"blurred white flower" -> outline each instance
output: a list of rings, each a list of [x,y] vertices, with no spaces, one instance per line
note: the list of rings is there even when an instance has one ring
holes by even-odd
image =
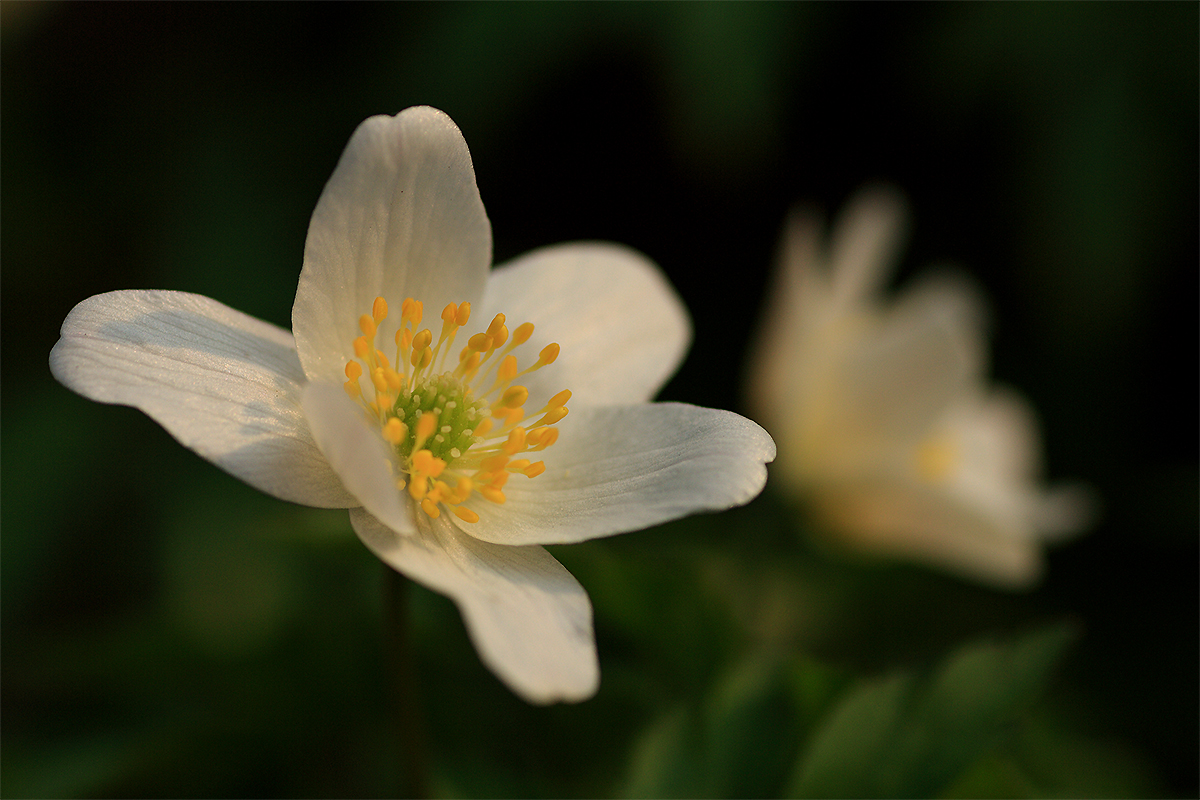
[[[563,245],[540,250],[491,270],[491,232],[462,133],[444,113],[423,107],[366,120],[354,133],[312,216],[293,313],[293,334],[201,296],[169,291],[118,291],[89,298],[70,311],[50,358],[51,371],[64,385],[96,401],[136,406],[160,423],[181,443],[252,486],[283,499],[312,506],[348,508],[356,534],[386,564],[457,602],[481,659],[518,694],[533,702],[586,699],[599,681],[590,606],[585,590],[541,545],[574,542],[639,529],[696,511],[728,508],[749,501],[762,489],[775,446],[761,427],[731,412],[649,401],[680,363],[690,341],[690,322],[678,298],[654,265],[635,251],[604,244]],[[421,326],[426,308],[441,316],[433,328]],[[457,334],[478,319],[473,336]]]
[[[918,561],[1004,588],[1026,587],[1041,576],[1043,541],[1077,530],[1086,518],[1086,497],[1081,489],[1042,490],[1037,483],[1040,449],[1032,408],[1013,391],[987,386],[983,308],[975,290],[964,279],[943,275],[916,283],[891,301],[881,295],[901,243],[905,207],[896,192],[880,188],[860,192],[840,218],[826,246],[818,217],[797,211],[787,222],[778,272],[747,381],[750,407],[780,445],[774,474],[782,490],[802,498],[822,528],[862,550]]]

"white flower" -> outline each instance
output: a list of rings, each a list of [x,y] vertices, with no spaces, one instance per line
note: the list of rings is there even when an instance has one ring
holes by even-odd
[[[391,567],[456,601],[482,660],[512,689],[533,703],[584,699],[595,692],[599,678],[589,601],[582,587],[541,545],[574,542],[639,529],[693,512],[728,508],[747,502],[761,490],[775,445],[759,426],[733,413],[681,404],[648,402],[679,365],[691,337],[686,311],[655,266],[634,251],[601,243],[548,247],[491,270],[491,233],[463,136],[446,114],[421,107],[367,120],[356,130],[312,214],[293,312],[293,334],[201,296],[169,291],[118,291],[89,298],[71,310],[49,360],[54,375],[66,386],[96,401],[136,406],[160,423],[180,442],[240,479],[276,497],[311,506],[349,508],[352,526],[364,543]]]
[[[792,215],[785,233],[778,276],[751,369],[749,388],[750,407],[781,445],[775,475],[784,489],[802,497],[824,526],[858,548],[940,566],[970,578],[1009,588],[1027,586],[1040,576],[1042,540],[1074,530],[1082,523],[1084,499],[1078,491],[1043,492],[1035,483],[1040,451],[1031,407],[1013,392],[985,386],[986,348],[981,304],[970,284],[947,275],[918,283],[890,302],[880,297],[900,243],[904,209],[896,193],[877,188],[855,197],[836,226],[829,246],[823,245],[819,220],[802,212]]]

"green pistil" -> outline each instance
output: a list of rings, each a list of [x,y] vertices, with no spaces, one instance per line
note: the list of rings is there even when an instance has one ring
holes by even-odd
[[[464,387],[450,372],[421,380],[413,390],[404,390],[393,405],[392,413],[407,426],[408,435],[396,448],[404,459],[411,457],[415,444],[417,423],[423,413],[436,413],[438,421],[436,433],[424,443],[424,448],[430,450],[434,457],[442,459],[448,465],[467,451],[475,441],[473,431],[487,416],[487,403],[474,400],[469,387]]]

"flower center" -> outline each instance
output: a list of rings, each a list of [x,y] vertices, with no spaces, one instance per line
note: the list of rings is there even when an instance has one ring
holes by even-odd
[[[435,345],[431,329],[420,329],[423,305],[410,297],[402,303],[400,325],[396,333],[394,365],[375,344],[379,324],[389,315],[387,301],[378,296],[370,313],[359,318],[360,335],[353,343],[355,358],[347,362],[345,390],[379,423],[382,436],[394,447],[401,474],[397,481],[431,518],[437,518],[443,505],[465,522],[477,522],[478,514],[460,505],[475,493],[494,503],[505,503],[503,488],[511,474],[520,473],[532,479],[544,471],[544,462],[516,456],[543,450],[558,440],[558,428],[550,427],[567,415],[568,389],[549,398],[532,424],[522,425],[529,391],[513,381],[555,361],[560,351],[557,343],[543,347],[535,363],[521,371],[513,351],[528,341],[535,327],[526,321],[509,334],[504,314],[497,314],[486,330],[469,338],[452,370],[445,364],[459,329],[470,320],[470,303],[450,304],[443,310],[441,332]],[[365,375],[373,386],[373,400],[363,394],[360,378]]]
[[[960,454],[956,443],[948,437],[930,437],[919,444],[915,453],[915,460],[918,474],[929,483],[944,483],[959,466]]]

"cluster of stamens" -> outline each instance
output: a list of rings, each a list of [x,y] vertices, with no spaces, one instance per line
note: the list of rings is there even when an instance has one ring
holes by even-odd
[[[528,341],[535,327],[528,321],[509,333],[503,314],[497,314],[485,331],[471,336],[458,355],[457,366],[448,370],[446,362],[459,329],[470,320],[470,303],[448,304],[441,314],[441,332],[435,344],[430,329],[421,329],[422,303],[410,298],[402,302],[394,362],[375,346],[378,327],[389,314],[385,298],[376,297],[370,313],[359,317],[361,336],[353,341],[355,358],[346,363],[344,388],[380,424],[382,435],[395,449],[401,474],[397,478],[397,489],[406,490],[428,516],[438,518],[442,504],[467,523],[479,521],[477,513],[460,505],[475,493],[492,502],[505,503],[504,486],[514,472],[533,478],[545,471],[544,463],[523,456],[549,448],[558,438],[558,428],[550,427],[567,415],[568,389],[555,394],[535,415],[533,423],[523,425],[529,391],[513,381],[557,360],[559,344],[543,347],[536,362],[522,371],[511,351]],[[372,399],[364,395],[359,379],[366,375],[374,390]]]

